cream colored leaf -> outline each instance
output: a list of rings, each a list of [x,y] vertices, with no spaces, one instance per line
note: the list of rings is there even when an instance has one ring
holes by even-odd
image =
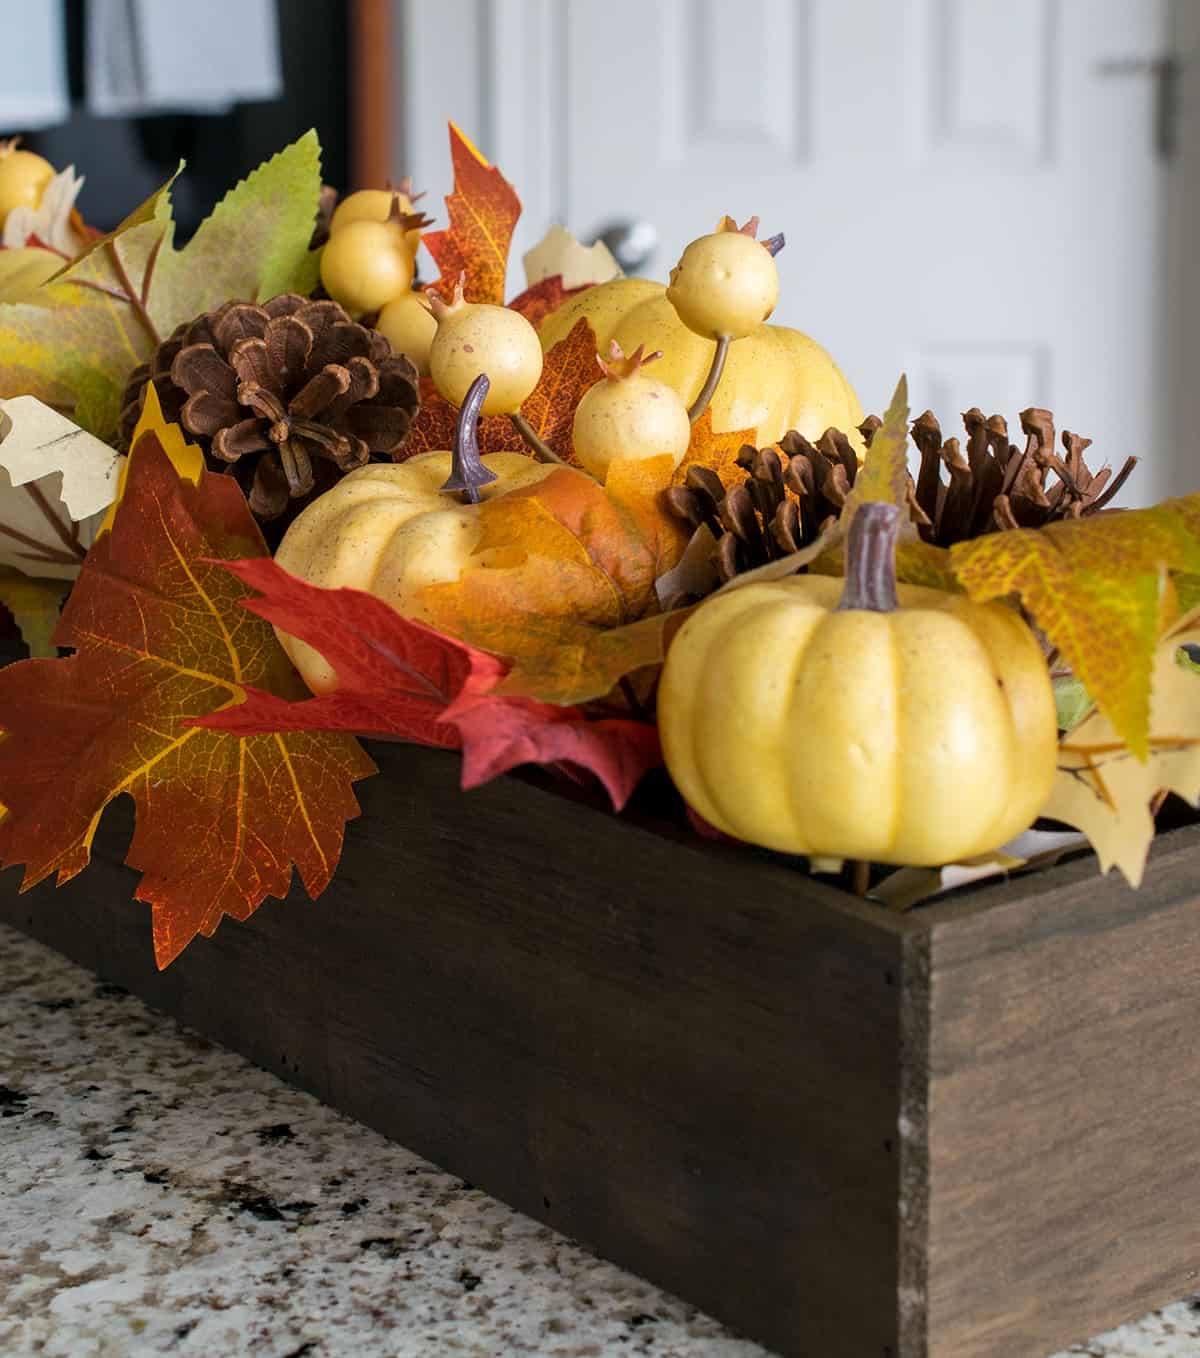
[[[714,557],[717,541],[707,524],[701,524],[694,532],[678,563],[655,581],[655,590],[660,608],[667,609],[676,598],[685,597],[703,598],[718,588],[719,578]]]
[[[42,578],[74,579],[92,540],[101,515],[116,494],[122,458],[114,450],[32,396],[22,396],[0,402],[0,561],[26,574]]]
[[[1082,829],[1098,853],[1102,873],[1116,865],[1134,888],[1140,885],[1155,827],[1150,808],[1152,800],[1162,789],[1172,790],[1194,806],[1200,796],[1200,673],[1177,662],[1180,646],[1200,644],[1200,610],[1193,610],[1161,640],[1154,661],[1148,759],[1140,762],[1117,734],[1108,718],[1096,710],[1064,737],[1059,748],[1058,772],[1051,796],[1042,814]]]
[[[532,286],[547,278],[559,276],[566,290],[607,282],[622,275],[621,269],[602,240],[589,247],[584,245],[570,232],[560,225],[553,225],[539,243],[523,255],[527,285]]]
[[[20,205],[10,211],[4,223],[2,242],[7,249],[23,248],[32,236],[64,256],[63,263],[79,254],[85,244],[84,239],[72,221],[72,212],[85,179],[74,172],[74,167],[70,166],[55,176],[45,188],[37,208]]]

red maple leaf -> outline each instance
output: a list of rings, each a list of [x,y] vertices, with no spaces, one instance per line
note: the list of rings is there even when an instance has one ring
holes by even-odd
[[[521,698],[473,697],[467,695],[442,714],[444,720],[455,725],[462,734],[464,762],[462,784],[465,790],[476,787],[521,764],[567,765],[567,771],[582,770],[592,774],[603,784],[615,810],[621,811],[644,774],[663,764],[657,726],[621,718],[588,719],[579,707],[560,707]]]
[[[594,285],[589,283],[570,289],[564,288],[561,275],[555,275],[543,279],[532,285],[508,303],[509,307],[523,315],[537,329],[548,314],[556,310],[567,300]]]
[[[351,731],[361,735],[380,735],[464,750],[463,787],[470,790],[524,763],[561,766],[574,775],[581,771],[594,775],[606,789],[615,808],[620,811],[644,773],[662,763],[656,726],[621,718],[594,718],[581,707],[552,705],[526,698],[497,696],[493,691],[509,670],[508,662],[406,618],[375,597],[352,589],[327,590],[305,583],[267,559],[220,563],[262,595],[242,600],[244,607],[317,648],[337,670],[340,688],[329,694],[293,703],[248,687],[246,701],[197,720],[196,725],[240,735],[287,731]]]
[[[484,694],[507,675],[509,664],[404,617],[378,598],[354,589],[321,589],[289,574],[268,557],[220,563],[259,594],[242,600],[245,608],[319,650],[339,674],[339,687],[335,692],[293,703],[268,692],[247,687],[247,701],[196,723],[239,734],[292,730],[335,730],[377,734],[438,747],[459,748],[462,742],[458,729],[444,721],[442,713],[455,699]]]

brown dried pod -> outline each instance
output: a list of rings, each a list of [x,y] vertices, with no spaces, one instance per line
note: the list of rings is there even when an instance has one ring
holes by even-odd
[[[1063,453],[1055,451],[1055,419],[1047,409],[1029,407],[1019,415],[1026,445],[1021,449],[1009,442],[1007,424],[1000,414],[985,418],[977,407],[962,415],[967,438],[964,454],[957,439],[944,439],[937,419],[927,410],[912,423],[911,433],[921,458],[914,498],[923,518],[916,519],[923,539],[943,547],[990,532],[1041,526],[1056,520],[1082,517],[1105,509],[1127,480],[1138,460],[1129,456],[1115,476],[1108,465],[1093,474],[1082,456],[1092,441],[1065,430],[1061,437]]]

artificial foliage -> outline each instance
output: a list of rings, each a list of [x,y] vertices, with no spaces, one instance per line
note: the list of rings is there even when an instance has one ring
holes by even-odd
[[[137,818],[128,860],[153,911],[156,960],[165,966],[193,939],[287,891],[295,873],[315,897],[335,873],[356,783],[374,770],[357,737],[413,741],[457,752],[466,790],[526,763],[600,790],[617,811],[663,761],[655,809],[699,830],[802,855],[905,907],[927,892],[1062,853],[1062,839],[998,839],[1057,821],[1080,827],[1108,867],[1138,883],[1164,796],[1200,797],[1200,494],[1133,511],[1116,503],[1133,461],[1109,469],[1084,440],[1035,407],[1021,413],[1022,446],[999,415],[965,412],[963,437],[945,437],[932,411],[912,416],[903,379],[883,415],[866,417],[843,371],[809,336],[765,322],[788,270],[782,241],[727,218],[686,248],[670,285],[618,277],[610,256],[556,228],[527,257],[528,287],[505,303],[518,194],[457,128],[450,129],[454,183],[441,224],[416,213],[412,186],[369,188],[340,201],[321,184],[319,146],[310,133],[235,187],[183,249],[174,248],[169,183],[105,237],[77,218],[73,174],[42,174],[17,206],[12,245],[0,251],[0,594],[36,657],[0,669],[0,862],[24,867],[24,885],[79,873],[106,805],[128,793]],[[809,647],[804,618],[818,628],[902,637],[955,631],[942,664],[909,657],[927,701],[918,722],[856,647]],[[882,795],[862,753],[873,739],[905,758],[904,851],[863,829]],[[891,594],[854,585],[865,527],[886,520]],[[970,818],[951,793],[967,772],[1004,790],[1011,815]],[[345,256],[325,273],[342,299],[321,297],[322,250]],[[958,816],[962,834],[926,834],[932,814]],[[287,531],[273,561],[256,515]],[[1022,722],[1004,726],[1011,690],[1025,693]],[[962,760],[938,786],[953,728]],[[989,669],[971,638],[1002,638]],[[830,671],[815,684],[810,649]]]
[[[116,431],[128,376],[177,326],[234,299],[264,301],[284,292],[310,293],[316,282],[317,259],[309,248],[320,183],[320,153],[316,134],[310,133],[266,163],[225,196],[183,249],[175,250],[169,182],[33,294],[0,310],[0,397],[32,394],[61,409],[72,411],[79,425],[108,440]]]
[[[129,794],[137,807],[136,830],[126,861],[142,874],[136,894],[154,908],[155,953],[160,966],[169,963],[197,933],[212,934],[223,915],[244,919],[269,895],[285,895],[295,869],[314,898],[328,884],[340,855],[344,823],[358,811],[350,785],[374,770],[369,758],[353,738],[325,731],[236,736],[196,727],[191,720],[243,700],[248,686],[299,699],[304,690],[269,627],[240,606],[249,591],[218,562],[266,555],[265,544],[236,482],[201,470],[197,484],[179,474],[152,430],[136,443],[131,473],[112,527],[93,545],[56,630],[54,642],[75,652],[67,659],[31,660],[0,669],[0,801],[7,809],[0,827],[0,856],[6,865],[23,864],[26,887],[52,875],[60,884],[84,869],[102,812],[115,796]]]

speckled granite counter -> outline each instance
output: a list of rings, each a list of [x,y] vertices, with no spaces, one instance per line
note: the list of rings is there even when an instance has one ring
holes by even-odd
[[[644,1353],[662,1358],[766,1358],[766,1352],[648,1284],[592,1257],[570,1242],[189,1032],[46,950],[0,925],[0,1353],[6,1358],[111,1358],[152,1354],[213,1355],[507,1358],[521,1353],[575,1358]],[[1200,1303],[1183,1303],[1069,1352],[1101,1358],[1200,1358]]]

